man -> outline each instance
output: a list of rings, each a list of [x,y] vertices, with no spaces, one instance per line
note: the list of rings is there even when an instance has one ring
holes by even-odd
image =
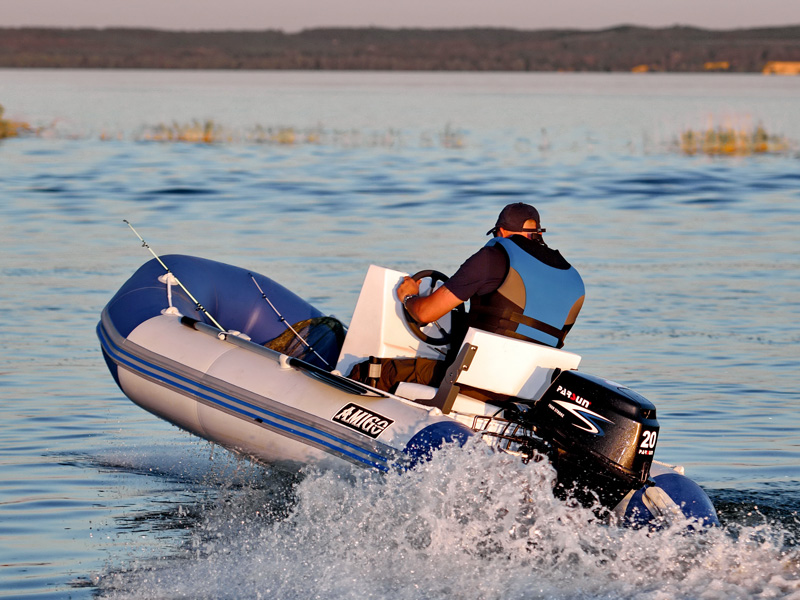
[[[465,261],[453,276],[429,296],[419,296],[419,282],[407,276],[397,289],[397,295],[409,313],[420,323],[429,323],[441,317],[466,300],[470,300],[469,326],[506,336],[560,348],[576,319],[584,301],[585,289],[580,275],[559,253],[544,243],[538,210],[522,202],[508,205],[502,210],[494,227],[487,233],[495,236],[482,249]]]
[[[585,291],[580,274],[556,251],[544,244],[538,211],[531,204],[515,203],[506,206],[501,212],[494,227],[488,233],[494,237],[481,249],[465,261],[450,279],[428,296],[419,296],[419,282],[407,275],[397,289],[397,296],[414,319],[420,323],[429,323],[440,318],[465,301],[471,301],[466,325],[513,338],[559,348],[563,346],[564,339],[574,323],[583,304]],[[460,341],[454,341],[446,361],[427,359],[381,359],[379,373],[371,375],[367,362],[357,364],[349,375],[355,379],[368,382],[380,389],[393,391],[400,380],[437,386],[448,366],[460,349]]]

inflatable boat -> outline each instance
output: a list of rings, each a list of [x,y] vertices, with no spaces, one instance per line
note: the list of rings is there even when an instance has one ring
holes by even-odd
[[[558,492],[606,507],[611,517],[631,526],[658,525],[678,517],[703,526],[718,524],[714,507],[702,489],[679,470],[654,461],[659,428],[654,404],[625,386],[578,371],[580,355],[470,328],[457,348],[448,351],[450,314],[432,326],[415,325],[394,294],[405,273],[375,266],[369,268],[348,328],[268,277],[238,267],[192,256],[171,255],[151,260],[138,269],[103,308],[97,332],[109,370],[123,393],[139,406],[185,430],[258,461],[294,469],[308,464],[330,469],[356,466],[379,471],[412,468],[446,443],[461,444],[477,435],[499,451],[519,456],[520,460],[550,460],[556,469]],[[402,381],[391,393],[348,376],[356,365],[380,364],[381,359],[446,359],[446,376],[437,387]],[[417,276],[442,279],[432,271]]]

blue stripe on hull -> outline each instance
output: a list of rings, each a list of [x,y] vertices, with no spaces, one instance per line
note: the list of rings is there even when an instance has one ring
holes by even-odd
[[[214,388],[206,386],[169,370],[148,362],[124,350],[113,342],[101,323],[98,323],[97,334],[105,353],[117,364],[123,365],[132,371],[147,377],[188,396],[247,418],[250,422],[256,422],[275,430],[291,439],[312,442],[331,454],[343,456],[360,465],[375,468],[384,472],[389,471],[388,458],[373,452],[329,433],[258,406]],[[351,448],[356,452],[349,451],[335,444]],[[354,452],[362,453],[367,456],[362,456]]]

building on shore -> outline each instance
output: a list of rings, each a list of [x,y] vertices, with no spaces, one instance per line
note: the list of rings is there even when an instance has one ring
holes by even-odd
[[[784,61],[771,61],[766,63],[762,71],[763,74],[792,75],[796,75],[800,74],[800,62]]]

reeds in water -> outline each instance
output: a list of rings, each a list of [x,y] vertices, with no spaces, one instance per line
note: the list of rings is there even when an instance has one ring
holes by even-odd
[[[404,132],[393,128],[381,131],[362,131],[358,129],[328,129],[321,125],[305,128],[298,128],[291,126],[266,126],[258,125],[242,130],[233,130],[223,127],[211,120],[202,121],[194,120],[188,123],[159,124],[145,127],[133,137],[139,141],[201,143],[205,144],[226,143],[244,143],[289,146],[318,145],[344,147],[405,147],[408,141]],[[448,123],[443,132],[423,132],[420,136],[420,145],[425,147],[440,146],[448,148],[461,148],[467,145],[464,132]],[[107,140],[120,139],[120,137],[104,133],[101,139]]]
[[[24,122],[10,120],[3,118],[4,112],[4,108],[0,103],[0,139],[6,138],[17,137],[21,135],[35,133],[34,129],[28,124]]]
[[[232,136],[212,120],[200,121],[194,120],[187,124],[173,123],[168,125],[162,124],[146,128],[139,137],[146,141],[203,143],[208,144],[232,141]]]
[[[707,155],[736,156],[771,153],[784,153],[791,150],[791,143],[783,136],[769,134],[761,124],[756,127],[748,129],[737,129],[723,126],[711,127],[701,131],[687,130],[681,134],[679,144],[681,152],[688,155],[703,154]]]

